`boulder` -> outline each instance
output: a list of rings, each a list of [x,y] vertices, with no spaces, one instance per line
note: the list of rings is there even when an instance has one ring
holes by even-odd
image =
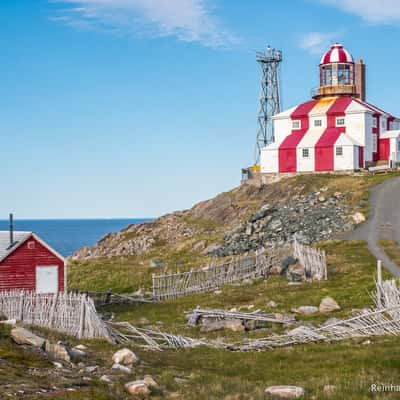
[[[271,396],[284,399],[296,399],[302,397],[305,393],[304,388],[296,386],[273,386],[266,388],[265,393]]]
[[[356,212],[356,213],[352,215],[352,217],[353,221],[357,224],[360,224],[366,221],[366,218],[364,214],[360,212]]]
[[[150,394],[150,390],[146,383],[142,380],[139,380],[135,381],[129,382],[125,384],[125,388],[127,392],[135,396],[148,397]]]
[[[86,357],[86,353],[81,350],[75,348],[75,349],[70,348],[68,345],[60,341],[54,344],[46,340],[44,348],[47,354],[53,359],[59,360],[67,362],[78,362],[82,360]]]
[[[314,306],[301,306],[297,308],[293,308],[292,311],[293,312],[297,314],[305,315],[309,315],[317,313],[319,311],[318,307]]]
[[[323,298],[319,306],[319,311],[322,313],[327,313],[335,311],[342,309],[341,308],[336,301],[332,298],[328,296],[324,298]]]
[[[131,366],[139,361],[138,357],[129,349],[125,348],[123,348],[114,353],[112,357],[112,361],[117,364],[120,364],[126,366]]]
[[[45,343],[45,339],[36,335],[30,331],[24,328],[20,327],[16,327],[11,330],[11,337],[17,344],[24,345],[28,345],[39,348],[43,348]]]

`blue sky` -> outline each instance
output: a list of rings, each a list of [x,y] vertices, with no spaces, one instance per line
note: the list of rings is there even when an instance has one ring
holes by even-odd
[[[309,98],[311,89],[317,85],[318,65],[321,54],[331,42],[341,41],[355,58],[362,57],[367,65],[367,97],[369,101],[399,116],[400,106],[397,99],[400,88],[398,77],[400,30],[400,3],[396,0],[283,0],[279,1],[199,0],[2,0],[0,6],[0,114],[2,190],[0,204],[0,216],[6,217],[11,210],[18,218],[121,217],[148,217],[183,208],[239,185],[240,169],[252,163],[256,129],[260,71],[255,59],[255,51],[264,49],[267,44],[283,50],[284,60],[281,72],[283,108],[288,108]]]

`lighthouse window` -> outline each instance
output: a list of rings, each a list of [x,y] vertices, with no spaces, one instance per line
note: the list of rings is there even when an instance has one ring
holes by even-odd
[[[336,126],[344,126],[345,124],[345,119],[343,118],[337,118],[336,121]]]
[[[338,67],[338,80],[339,84],[347,85],[351,84],[350,75],[350,65],[344,64],[339,64]]]
[[[296,130],[301,128],[301,121],[299,120],[295,120],[293,121],[292,122],[292,129]]]
[[[309,149],[307,148],[303,148],[302,151],[302,157],[305,158],[309,158]]]
[[[332,66],[330,65],[326,66],[325,65],[322,69],[322,85],[324,86],[328,86],[332,85]]]
[[[343,147],[341,146],[337,146],[336,149],[336,156],[343,156]]]

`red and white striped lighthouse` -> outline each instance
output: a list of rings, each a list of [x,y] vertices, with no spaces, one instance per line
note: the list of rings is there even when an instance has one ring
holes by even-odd
[[[355,64],[353,57],[341,44],[336,43],[322,56],[319,67],[319,77],[320,85],[312,99],[274,116],[273,121],[275,141],[261,150],[261,173],[269,174],[274,173],[320,172],[331,171],[353,171],[380,160],[400,162],[400,120],[392,115],[364,101],[365,89],[358,82],[365,80],[365,74],[361,78],[358,74],[366,69],[357,69],[359,63]]]

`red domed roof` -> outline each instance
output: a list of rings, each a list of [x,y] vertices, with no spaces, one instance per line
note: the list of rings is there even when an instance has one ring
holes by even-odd
[[[339,63],[337,62],[344,63],[354,63],[354,61],[352,55],[346,50],[345,50],[341,44],[335,43],[337,44],[332,45],[329,51],[327,52],[322,56],[320,64]]]

